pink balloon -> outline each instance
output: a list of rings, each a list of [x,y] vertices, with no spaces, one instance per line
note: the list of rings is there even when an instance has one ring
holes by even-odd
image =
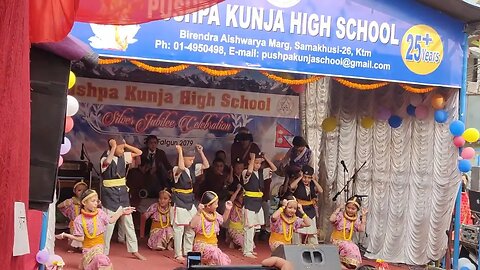
[[[415,111],[415,115],[417,118],[422,120],[427,118],[429,112],[427,107],[423,105],[419,105],[421,106],[416,107]]]
[[[468,159],[468,160],[473,158],[474,156],[475,158],[475,150],[471,147],[467,147],[462,150],[461,155],[463,159]]]
[[[456,136],[455,138],[454,136],[453,142],[455,146],[459,148],[464,146],[465,144],[465,139],[461,136]]]
[[[62,166],[63,162],[63,158],[60,154],[58,162],[58,167]]]
[[[65,133],[66,133],[70,132],[73,128],[74,124],[74,122],[72,118],[73,117],[68,116],[67,118],[66,116],[65,125]]]

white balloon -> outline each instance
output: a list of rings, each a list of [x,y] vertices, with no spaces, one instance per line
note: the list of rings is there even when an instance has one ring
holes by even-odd
[[[61,144],[60,153],[60,155],[64,155],[69,152],[71,148],[71,144],[70,140],[66,137],[64,137],[64,142],[65,143]]]
[[[79,108],[79,104],[76,98],[70,95],[68,95],[67,98],[67,106],[66,115],[68,116],[72,116],[76,114],[78,112]]]

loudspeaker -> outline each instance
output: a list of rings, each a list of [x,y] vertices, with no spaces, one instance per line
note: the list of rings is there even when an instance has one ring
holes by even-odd
[[[295,270],[304,270],[308,269],[323,270],[338,270],[342,269],[341,266],[338,252],[338,248],[334,245],[281,245],[272,252],[272,256],[280,257],[285,259],[293,264]]]
[[[53,201],[54,192],[57,176],[58,163],[60,148],[64,135],[67,87],[70,68],[70,61],[32,46],[30,53],[31,64],[30,68],[31,86],[31,106],[30,173],[29,202],[30,208],[44,211],[48,209],[48,205]]]

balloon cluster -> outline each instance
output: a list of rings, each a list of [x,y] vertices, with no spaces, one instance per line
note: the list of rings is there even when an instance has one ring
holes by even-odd
[[[79,103],[76,98],[70,95],[67,95],[67,103],[65,123],[65,128],[64,126],[65,133],[69,133],[74,127],[74,122],[72,116],[78,112],[79,108]],[[63,163],[63,159],[62,155],[67,154],[71,148],[71,144],[70,140],[65,136],[63,142],[60,149],[60,154],[58,164],[59,168]],[[68,89],[71,89],[75,85],[76,81],[76,77],[74,73],[70,70],[68,85]]]
[[[461,148],[465,145],[466,142],[473,143],[478,141],[480,137],[480,134],[478,130],[474,128],[465,129],[464,122],[457,120],[451,122],[449,128],[451,133],[454,137],[453,142],[456,147]],[[458,168],[461,172],[465,173],[471,171],[471,164],[470,160],[475,157],[476,154],[474,149],[471,147],[466,147],[462,149],[458,162]]]
[[[49,269],[58,269],[58,270],[62,269],[65,265],[64,261],[63,260],[60,256],[55,254],[51,254],[46,250],[45,249],[37,252],[36,257],[37,264],[38,263],[42,265],[46,265]]]

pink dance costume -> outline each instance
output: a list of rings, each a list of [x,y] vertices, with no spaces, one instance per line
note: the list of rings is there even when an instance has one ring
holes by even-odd
[[[348,217],[343,212],[339,212],[336,217],[335,221],[333,222],[332,243],[338,246],[339,249],[340,261],[345,264],[354,266],[358,266],[361,264],[362,260],[360,251],[357,245],[351,240],[354,232],[356,231],[358,232],[361,225],[361,221],[359,217],[351,218],[353,217]]]
[[[269,244],[271,251],[275,250],[278,246],[283,245],[288,245],[292,243],[293,233],[298,231],[301,227],[303,223],[303,219],[296,216],[290,218],[281,213],[277,220],[271,219],[270,227],[271,231],[269,240]]]
[[[146,218],[151,217],[152,219],[152,223],[150,231],[150,235],[147,244],[149,248],[157,250],[163,250],[167,249],[170,242],[173,241],[173,229],[170,220],[170,207],[165,208],[161,208],[158,203],[154,203],[149,207],[145,213]]]
[[[219,214],[215,212],[213,215],[207,215],[203,211],[201,214],[201,222],[194,228],[193,228],[196,234],[194,243],[193,247],[193,251],[202,252],[202,262],[207,265],[229,265],[231,262],[231,260],[227,254],[223,253],[221,249],[217,246],[218,241],[217,236],[220,230],[220,227],[223,223],[223,217]]]
[[[84,237],[82,253],[83,255],[80,265],[80,270],[110,270],[114,268],[108,256],[104,255],[104,234],[109,223],[109,218],[105,212],[99,209],[94,213],[88,213],[82,210],[80,215],[74,220],[74,236]]]

